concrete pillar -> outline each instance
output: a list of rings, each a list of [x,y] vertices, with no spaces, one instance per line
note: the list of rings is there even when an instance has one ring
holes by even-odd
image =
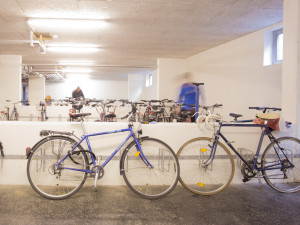
[[[286,120],[290,121],[297,125],[297,136],[300,136],[299,115],[300,111],[299,92],[300,87],[299,83],[300,79],[300,69],[299,65],[300,47],[299,43],[300,39],[300,0],[284,0],[283,27],[284,40],[283,45],[283,52],[282,75],[282,104],[283,114]]]
[[[29,79],[28,90],[28,98],[31,106],[32,105],[39,105],[40,101],[44,101],[45,97],[45,77],[39,77],[35,78],[31,78]]]
[[[22,92],[22,81],[21,77],[22,69],[22,57],[17,55],[0,55],[0,109],[3,110],[3,109],[6,105],[11,106],[13,106],[9,103],[6,103],[6,100],[11,100],[12,102],[16,102],[21,100]]]

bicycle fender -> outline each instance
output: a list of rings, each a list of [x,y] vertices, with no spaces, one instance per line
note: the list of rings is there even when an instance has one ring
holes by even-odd
[[[33,147],[26,147],[26,159],[28,159],[30,155],[31,155],[33,151],[36,147],[37,146],[43,141],[47,139],[49,139],[49,137],[62,137],[62,135],[50,135],[52,136],[48,136],[44,138],[43,138],[36,143],[35,143]],[[73,140],[74,140],[75,143],[77,143],[76,140],[72,139],[73,138],[67,137],[69,138]]]
[[[134,145],[136,144],[135,140],[134,140],[130,142],[125,148],[122,154],[121,159],[119,163],[120,163],[120,175],[123,175],[124,169],[123,167],[122,169],[121,161],[122,163],[123,156],[128,150],[129,149]],[[149,136],[143,136],[145,137],[141,137],[137,140],[139,140],[139,142],[141,142],[145,139],[149,138]]]
[[[73,132],[63,132],[59,131],[47,130],[41,130],[40,132],[40,136],[44,136],[57,135],[69,136],[73,136]]]

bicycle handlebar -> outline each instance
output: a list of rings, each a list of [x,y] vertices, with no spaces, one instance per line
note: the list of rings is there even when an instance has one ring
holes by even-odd
[[[277,111],[281,111],[281,108],[271,107],[249,107],[249,109],[263,110],[263,114],[264,113],[268,110]]]

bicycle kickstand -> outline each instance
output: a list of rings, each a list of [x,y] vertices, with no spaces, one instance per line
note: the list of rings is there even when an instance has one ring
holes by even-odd
[[[258,179],[259,185],[260,187],[264,186],[262,185],[261,176],[261,171],[258,171],[256,175]]]

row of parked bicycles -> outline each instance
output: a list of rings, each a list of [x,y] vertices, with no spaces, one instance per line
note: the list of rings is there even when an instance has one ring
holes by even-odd
[[[255,177],[260,181],[262,177],[269,186],[279,192],[288,193],[298,192],[300,188],[300,140],[293,137],[282,137],[278,138],[272,134],[273,128],[279,120],[280,116],[276,111],[280,111],[280,108],[266,107],[249,107],[262,112],[256,114],[256,119],[241,120],[242,115],[231,113],[231,121],[224,121],[221,115],[211,112],[217,105],[206,108],[206,115],[199,115],[196,121],[200,128],[203,123],[208,128],[213,130],[213,135],[209,137],[200,137],[189,140],[181,146],[176,155],[168,144],[161,140],[147,136],[142,136],[141,123],[133,123],[132,117],[137,116],[140,104],[131,103],[131,111],[127,114],[128,127],[119,130],[95,133],[87,133],[84,123],[84,118],[92,115],[89,113],[71,112],[69,116],[80,121],[83,133],[80,137],[75,136],[73,132],[65,132],[49,130],[41,130],[40,135],[44,137],[32,147],[25,150],[28,159],[27,168],[28,179],[33,189],[42,196],[51,199],[66,199],[79,191],[88,177],[94,180],[94,189],[96,190],[98,180],[102,178],[107,164],[121,151],[120,164],[120,174],[129,188],[135,193],[142,197],[150,199],[157,199],[165,196],[173,191],[178,181],[187,189],[195,194],[210,195],[218,193],[226,188],[233,179],[235,168],[234,160],[229,148],[236,154],[242,165],[240,169],[245,183]],[[246,157],[233,146],[233,142],[226,139],[224,132],[224,127],[231,127],[235,129],[239,127],[248,128],[258,128],[261,132],[256,152],[250,157]],[[120,133],[129,133],[125,140],[119,143],[111,155],[103,158],[94,154],[89,138],[99,136]],[[264,137],[268,137],[269,143],[261,154],[261,148]],[[130,138],[129,144],[125,145]]]
[[[95,121],[102,122],[112,122],[119,121],[125,118],[124,115],[117,115],[116,110],[118,108],[125,107],[129,108],[128,106],[134,105],[136,110],[135,114],[131,116],[131,121],[136,122],[148,123],[155,122],[191,122],[191,118],[196,115],[195,110],[180,110],[184,104],[176,102],[173,100],[166,99],[160,100],[142,100],[139,102],[131,102],[124,99],[116,100],[106,99],[108,100],[86,99],[78,99],[66,98],[66,99],[55,101],[53,105],[60,105],[65,106],[71,103],[72,107],[71,112],[80,113],[84,105],[95,109],[100,117]],[[202,118],[208,114],[214,113],[214,109],[223,106],[220,104],[216,104],[211,106],[200,106],[200,112],[198,117]],[[69,121],[74,121],[71,117]],[[194,107],[196,106],[190,105],[188,105]]]
[[[58,106],[70,106],[70,112],[80,113],[84,106],[88,107],[92,110],[95,109],[98,114],[98,118],[94,121],[101,122],[115,122],[124,119],[124,115],[117,115],[118,108],[127,107],[133,104],[136,108],[136,112],[131,119],[133,121],[146,123],[157,122],[191,122],[191,118],[195,115],[195,110],[181,110],[181,108],[184,104],[175,102],[174,100],[165,99],[161,100],[142,100],[139,102],[131,102],[125,99],[116,100],[108,99],[104,100],[96,99],[84,99],[64,98],[66,99],[52,100],[47,102],[46,99],[40,102],[39,107],[39,120],[44,121],[48,120],[47,111],[47,106],[51,105]],[[5,111],[0,111],[0,120],[16,121],[19,120],[20,116],[17,106],[19,104],[24,104],[28,105],[27,101],[10,102],[12,100],[6,100],[7,106]],[[213,113],[214,108],[220,107],[221,105],[216,104],[213,106],[200,106],[201,112],[205,111],[211,113]],[[71,116],[67,121],[75,121]],[[10,103],[13,107],[9,106]]]

